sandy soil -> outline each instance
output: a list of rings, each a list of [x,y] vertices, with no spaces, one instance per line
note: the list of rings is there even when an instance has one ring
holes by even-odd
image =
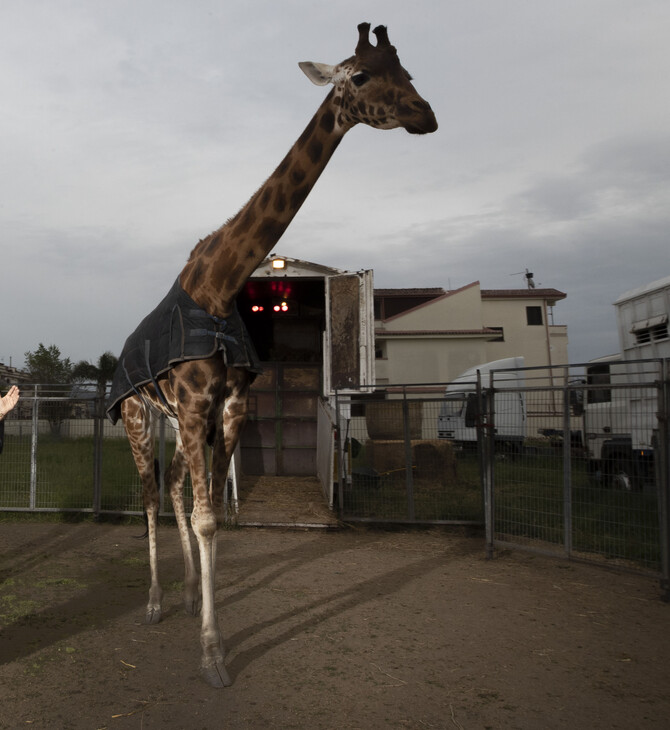
[[[163,623],[153,627],[142,624],[149,578],[146,542],[133,539],[139,527],[106,525],[0,523],[0,728],[86,729],[351,728],[666,728],[670,726],[670,606],[660,601],[657,581],[520,553],[507,553],[487,562],[480,537],[443,531],[395,532],[351,529],[307,532],[248,528],[225,531],[220,538],[217,601],[234,686],[216,691],[199,680],[199,620],[185,614],[180,606],[181,557],[175,528],[162,527],[160,567],[165,594]]]

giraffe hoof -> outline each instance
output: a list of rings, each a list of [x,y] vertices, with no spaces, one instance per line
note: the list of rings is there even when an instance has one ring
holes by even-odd
[[[215,688],[222,688],[231,686],[232,682],[224,665],[221,661],[208,666],[203,666],[201,669],[201,675],[206,683]]]
[[[199,596],[192,597],[190,596],[184,596],[184,606],[185,612],[193,616],[198,616],[200,612],[200,600]]]
[[[162,613],[160,608],[148,608],[145,617],[145,623],[150,624],[157,624],[161,621]]]

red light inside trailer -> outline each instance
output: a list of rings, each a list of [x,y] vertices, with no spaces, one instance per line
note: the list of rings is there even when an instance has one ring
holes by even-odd
[[[281,313],[288,313],[290,308],[289,302],[284,299],[279,300],[275,300],[272,306],[273,312],[278,314]]]
[[[252,305],[251,310],[251,311],[255,313],[262,312],[264,309],[265,308],[261,305]]]

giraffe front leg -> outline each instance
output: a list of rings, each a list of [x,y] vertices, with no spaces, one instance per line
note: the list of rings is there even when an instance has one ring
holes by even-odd
[[[203,499],[198,508],[193,509],[192,525],[197,536],[200,550],[202,582],[202,618],[201,641],[203,652],[201,675],[213,687],[227,687],[232,683],[224,664],[225,652],[214,604],[215,578],[218,521],[222,515],[223,491],[225,487],[230,460],[238,440],[240,431],[246,417],[248,392],[250,381],[246,371],[235,368],[228,368],[225,401],[216,431],[212,459],[212,481],[208,499]]]
[[[232,682],[225,667],[225,651],[218,623],[214,600],[214,571],[215,550],[214,543],[216,539],[217,528],[215,515],[210,511],[206,516],[196,515],[195,510],[192,519],[192,525],[198,541],[201,567],[202,607],[201,644],[202,648],[201,675],[206,682],[217,689],[230,686]]]
[[[162,617],[162,602],[163,592],[158,579],[157,542],[157,529],[158,505],[152,505],[146,509],[147,515],[151,578],[148,603],[146,608],[145,621],[148,624],[156,624],[160,622]]]

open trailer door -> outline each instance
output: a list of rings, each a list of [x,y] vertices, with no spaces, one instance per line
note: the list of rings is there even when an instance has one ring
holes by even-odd
[[[375,383],[373,284],[372,269],[358,272],[328,276],[325,281],[326,317],[324,352],[324,395],[332,395],[336,390],[347,392],[360,392]]]

